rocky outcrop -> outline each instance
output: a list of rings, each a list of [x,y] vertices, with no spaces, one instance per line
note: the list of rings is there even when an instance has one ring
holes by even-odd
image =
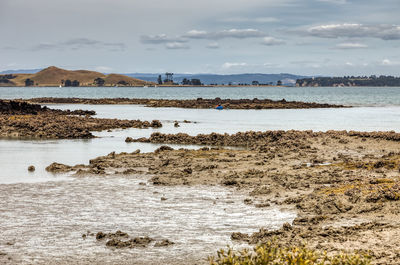
[[[25,102],[13,101],[6,101],[0,100],[0,137],[23,138],[61,139],[93,138],[91,131],[97,131],[114,129],[119,128],[150,128],[148,127],[158,128],[162,127],[162,123],[156,119],[151,122],[136,120],[103,119],[90,117],[96,113],[94,111],[78,110],[73,111],[52,109],[35,104],[29,104]]]
[[[42,103],[51,103],[84,104],[131,104],[144,105],[148,107],[169,107],[184,108],[207,109],[212,109],[221,104],[226,109],[292,109],[315,108],[336,108],[349,107],[347,106],[309,102],[287,101],[284,99],[275,101],[270,99],[260,99],[256,98],[252,99],[223,99],[219,98],[211,99],[205,99],[201,98],[184,100],[170,99],[151,99],[129,98],[105,98],[99,99],[77,98],[34,98],[29,100],[29,102]]]
[[[319,138],[322,136],[328,136],[335,139],[340,139],[346,137],[362,138],[365,140],[369,138],[393,141],[400,141],[400,134],[393,131],[389,132],[368,132],[346,131],[332,131],[324,132],[302,131],[291,130],[287,131],[279,131],[254,132],[256,131],[240,132],[233,134],[220,134],[216,133],[206,134],[199,134],[196,136],[192,136],[185,133],[171,134],[164,134],[156,132],[152,134],[149,138],[139,138],[135,139],[127,137],[126,142],[162,143],[177,144],[211,145],[212,146],[232,146],[245,147],[250,149],[259,150],[267,147],[267,145],[274,145],[289,146],[307,149],[307,145],[304,145],[304,140],[310,140],[313,138]]]
[[[52,114],[75,115],[95,115],[96,113],[95,111],[83,110],[73,110],[75,111],[65,110],[51,109],[47,107],[36,104],[31,104],[23,101],[7,100],[0,100],[0,114],[19,115],[25,115],[29,114],[33,115],[42,114]]]

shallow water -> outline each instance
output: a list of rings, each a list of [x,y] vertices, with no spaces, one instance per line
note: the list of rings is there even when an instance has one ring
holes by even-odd
[[[231,189],[213,186],[198,186],[192,187],[182,186],[172,187],[154,186],[150,184],[139,185],[148,182],[144,177],[114,177],[75,178],[68,181],[48,182],[32,184],[20,184],[0,185],[0,251],[5,252],[13,258],[12,263],[39,264],[43,263],[50,264],[62,263],[75,264],[81,263],[90,264],[96,263],[107,264],[203,264],[208,255],[215,255],[218,248],[224,248],[228,243],[238,247],[244,247],[230,240],[231,232],[238,231],[248,233],[255,232],[261,227],[272,229],[278,228],[285,222],[291,222],[296,214],[291,211],[282,212],[273,207],[261,209],[244,204],[245,195]],[[89,231],[96,233],[100,231],[107,232],[124,231],[134,237],[141,236],[148,236],[157,240],[168,239],[176,243],[168,247],[152,247],[117,250],[106,247],[104,242],[97,242],[94,236],[83,239],[81,235]],[[161,198],[166,196],[167,200],[162,202]]]
[[[119,97],[136,98],[193,99],[200,97],[205,98],[215,98],[215,97],[236,99],[245,98],[252,98],[280,100],[284,98],[287,100],[340,104],[363,106],[380,106],[395,105],[400,106],[400,87],[161,87],[155,88],[151,87],[147,88],[137,87],[64,87],[60,88],[54,87],[0,87],[0,98],[5,98],[9,99],[16,98],[51,97],[68,97],[101,98]]]
[[[152,108],[134,105],[48,105],[53,108],[68,109],[89,109],[97,111],[97,117],[104,118],[138,119],[145,120],[161,119],[163,127],[159,129],[133,129],[94,132],[99,138],[84,140],[0,140],[0,183],[37,182],[51,180],[62,180],[66,176],[55,176],[46,172],[45,167],[54,162],[72,165],[83,163],[87,164],[90,159],[113,152],[132,152],[139,148],[142,152],[151,152],[160,146],[159,144],[137,143],[125,143],[125,137],[149,137],[153,132],[172,133],[184,132],[192,135],[215,132],[222,133],[232,133],[251,130],[259,131],[274,130],[288,130],[292,129],[321,131],[332,130],[386,131],[392,130],[400,132],[400,107],[364,107],[337,109],[310,109],[288,110],[225,110],[221,111],[206,109]],[[31,173],[26,170],[29,165],[34,165],[37,170]],[[175,148],[198,148],[198,146],[187,146],[171,145]],[[174,120],[181,121],[179,129],[173,126]],[[185,119],[196,123],[181,123]]]
[[[84,140],[10,140],[0,139],[0,163],[1,167],[0,174],[0,184],[23,183],[31,183],[47,181],[63,180],[68,179],[68,175],[55,175],[47,172],[45,168],[52,163],[56,162],[70,165],[83,164],[88,164],[90,159],[107,154],[114,151],[118,152],[132,152],[139,149],[143,152],[151,152],[161,146],[160,144],[146,144],[134,143],[126,144],[124,134],[129,134],[128,131],[124,132],[117,132],[109,134],[106,137]],[[189,149],[200,148],[197,146],[190,146],[170,145],[175,148],[185,147]],[[31,165],[35,165],[35,172],[28,172],[27,168]],[[112,137],[112,134],[118,134],[118,137]]]

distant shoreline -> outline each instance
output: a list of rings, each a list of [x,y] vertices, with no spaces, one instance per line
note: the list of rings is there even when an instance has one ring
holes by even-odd
[[[150,87],[154,88],[161,87],[213,87],[296,87],[294,86],[287,86],[281,85],[283,86],[271,85],[203,85],[199,86],[187,85],[148,85],[140,86],[142,85],[134,86],[117,86],[111,85],[101,86],[97,86],[93,85],[93,86],[86,85],[84,86],[74,86],[77,87],[113,87],[117,88],[132,87],[139,87],[143,88]],[[75,87],[73,86],[64,86],[48,85],[28,86],[15,86],[0,85],[0,87],[24,87],[28,88],[37,87],[47,87],[62,88]]]
[[[80,104],[123,105],[144,105],[147,107],[169,107],[193,109],[212,109],[217,106],[221,106],[225,109],[299,109],[322,108],[345,108],[350,106],[332,104],[309,102],[293,101],[264,99],[223,99],[219,98],[209,99],[202,98],[181,100],[177,99],[154,99],[132,98],[102,98],[98,99],[82,98],[63,98],[45,97],[43,98],[34,98],[23,100],[29,103],[42,104]]]

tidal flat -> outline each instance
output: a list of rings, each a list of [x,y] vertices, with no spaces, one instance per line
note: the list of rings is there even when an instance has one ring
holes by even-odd
[[[10,176],[1,185],[0,262],[12,264],[158,264],[207,264],[207,257],[229,244],[237,250],[277,239],[283,246],[296,246],[305,243],[313,249],[323,250],[332,255],[343,251],[349,253],[370,253],[373,264],[395,264],[400,262],[397,255],[399,248],[390,244],[399,239],[400,227],[398,220],[399,198],[400,134],[394,132],[372,132],[375,129],[389,128],[388,123],[396,130],[395,114],[385,115],[372,109],[357,108],[292,110],[231,110],[220,112],[213,110],[183,110],[175,108],[151,108],[138,106],[70,105],[50,105],[50,109],[77,110],[84,106],[96,112],[96,119],[149,120],[159,117],[162,126],[119,129],[108,128],[102,132],[93,132],[94,139],[56,140],[3,139],[0,143],[9,153],[0,155],[4,175],[21,162],[11,158],[19,152],[37,154],[31,161],[25,156],[24,172],[16,168],[25,177],[13,182]],[[342,127],[350,131],[310,131],[309,120],[322,126],[335,121],[336,127],[354,114],[354,122],[347,121]],[[309,119],[333,111],[337,114],[334,121]],[[269,126],[264,123],[279,120],[288,126],[281,130],[275,125]],[[70,123],[58,122],[57,126],[68,132]],[[29,164],[35,164],[37,173],[26,171]],[[369,117],[369,123],[359,119],[362,112]],[[29,115],[33,114],[13,113],[5,115]],[[301,124],[301,130],[289,130]],[[47,179],[39,178],[46,173]],[[96,146],[96,152],[89,151]]]

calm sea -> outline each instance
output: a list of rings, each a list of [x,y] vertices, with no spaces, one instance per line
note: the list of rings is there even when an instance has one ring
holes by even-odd
[[[0,98],[6,99],[21,98],[46,97],[72,97],[95,98],[111,98],[118,97],[135,98],[176,99],[215,98],[215,97],[236,99],[243,98],[257,98],[261,99],[266,98],[277,100],[283,99],[310,102],[333,103],[337,103],[349,105],[377,106],[400,105],[400,87],[160,87],[156,88],[126,87],[64,87],[60,88],[54,87],[0,87]]]

